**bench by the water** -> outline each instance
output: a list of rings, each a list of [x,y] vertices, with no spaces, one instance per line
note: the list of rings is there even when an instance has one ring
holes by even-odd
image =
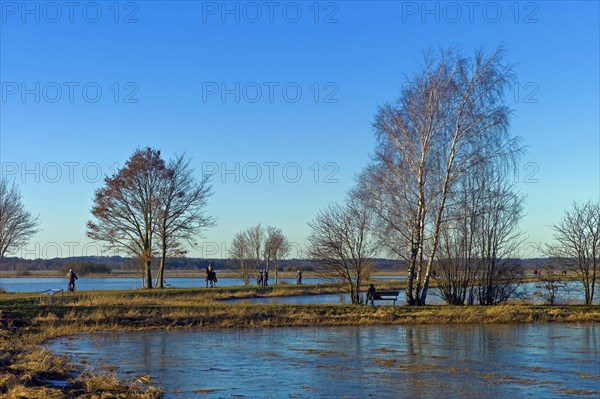
[[[376,301],[383,301],[388,300],[393,301],[393,306],[395,306],[395,302],[399,299],[398,298],[400,291],[398,290],[389,290],[387,291],[376,291],[374,295],[373,302]]]
[[[45,302],[49,305],[60,302],[61,304],[64,300],[64,293],[63,289],[57,289],[59,288],[55,289],[49,289],[41,292],[40,295],[39,304],[41,305],[45,303]],[[60,296],[56,295],[60,293]]]

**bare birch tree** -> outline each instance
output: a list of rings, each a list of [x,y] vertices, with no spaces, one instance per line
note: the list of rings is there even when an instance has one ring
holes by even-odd
[[[207,201],[211,194],[211,188],[208,175],[203,176],[200,180],[196,179],[189,161],[182,155],[170,160],[166,168],[160,192],[160,211],[158,216],[157,231],[160,241],[160,260],[156,286],[160,288],[164,287],[164,272],[167,255],[174,256],[182,256],[186,253],[185,244],[192,244],[203,230],[216,224],[214,218],[206,215],[205,210]]]
[[[540,270],[538,276],[538,280],[535,286],[539,291],[534,292],[534,295],[540,298],[548,305],[554,305],[560,302],[559,298],[570,291],[569,286],[569,282],[565,280],[566,274],[566,270],[559,274],[555,269],[555,265],[551,261],[546,264],[544,271]]]
[[[406,299],[408,304],[425,305],[433,263],[436,258],[448,197],[459,177],[468,171],[469,165],[482,157],[505,158],[515,151],[516,140],[508,134],[510,110],[504,103],[504,92],[513,79],[513,69],[502,62],[504,51],[500,48],[488,56],[482,49],[472,58],[463,57],[459,51],[453,49],[441,52],[439,57],[427,56],[421,69],[409,81],[396,103],[380,106],[374,125],[378,144],[374,164],[367,169],[361,178],[372,190],[361,190],[363,197],[376,197],[365,201],[381,206],[375,210],[381,224],[377,230],[392,232],[387,236],[400,238],[399,244],[383,240],[393,252],[400,253],[407,258],[407,280]],[[386,182],[386,186],[377,186],[377,181]]]
[[[265,234],[263,227],[259,223],[258,225],[251,227],[246,230],[246,238],[251,251],[249,252],[254,262],[255,268],[255,272],[261,269],[261,261],[263,253],[263,249]]]
[[[340,280],[350,296],[353,304],[359,303],[361,285],[365,277],[369,263],[376,251],[376,246],[370,236],[369,229],[371,218],[369,210],[357,201],[347,201],[344,205],[337,204],[331,205],[320,211],[314,219],[309,224],[311,231],[308,241],[308,253],[311,258],[324,266],[328,275]]]
[[[442,224],[440,239],[440,248],[435,266],[435,279],[443,299],[450,304],[473,304],[476,296],[480,304],[492,305],[506,301],[516,293],[521,275],[519,263],[514,260],[517,255],[518,246],[522,243],[522,235],[519,229],[519,223],[523,210],[523,197],[517,193],[507,179],[507,170],[492,162],[481,162],[471,167],[469,173],[463,175],[450,196],[446,214],[446,222]]]
[[[464,305],[476,282],[479,252],[478,248],[481,227],[480,218],[485,198],[482,186],[473,173],[464,176],[463,181],[455,195],[453,206],[449,209],[447,222],[442,226],[440,233],[440,248],[434,271],[434,277],[442,298],[448,303],[454,305]]]
[[[272,226],[266,226],[264,233],[263,246],[263,256],[265,268],[266,272],[270,272],[270,266],[273,259],[273,247],[271,242],[269,242],[273,235],[276,228]]]
[[[0,265],[6,253],[10,253],[25,245],[38,231],[39,219],[25,209],[20,191],[14,182],[9,182],[7,178],[2,177],[0,180]]]
[[[87,222],[87,234],[91,239],[103,241],[108,249],[120,250],[124,249],[136,257],[142,266],[144,271],[146,288],[152,288],[152,260],[155,253],[154,242],[154,236],[161,206],[160,194],[166,171],[166,167],[159,150],[147,148],[143,150],[138,149],[127,161],[124,167],[118,170],[113,176],[104,178],[104,187],[96,190],[92,211],[93,220]]]
[[[484,180],[488,186],[484,185],[481,189],[485,196],[484,206],[480,215],[480,220],[478,250],[480,254],[478,258],[476,294],[478,300],[481,305],[493,305],[504,303],[516,295],[523,272],[518,255],[518,250],[523,241],[522,232],[517,228],[523,213],[523,197],[512,191],[512,187],[500,178],[492,173]]]
[[[582,285],[586,305],[592,304],[595,293],[595,288],[598,283],[598,267],[600,260],[600,203],[590,201],[581,205],[573,203],[572,208],[566,211],[561,221],[553,226],[555,243],[548,247],[548,252],[565,266],[569,270],[575,273]]]
[[[272,260],[275,274],[275,284],[278,284],[279,261],[288,256],[291,250],[291,246],[289,241],[280,228],[269,226],[268,225],[265,242],[265,261],[268,263],[267,259]]]

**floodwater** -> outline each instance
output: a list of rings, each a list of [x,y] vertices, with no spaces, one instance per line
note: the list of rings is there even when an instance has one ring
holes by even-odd
[[[228,303],[238,303],[242,302],[256,304],[347,304],[351,303],[349,294],[341,294],[334,294],[313,295],[293,296],[263,297],[234,299],[224,300]],[[574,281],[568,283],[567,290],[558,294],[556,304],[562,304],[566,303],[581,304],[584,302],[584,295],[580,283]],[[542,300],[535,296],[533,292],[541,290],[535,286],[537,283],[530,282],[521,284],[517,300],[523,300],[531,302],[539,302]],[[445,303],[437,289],[433,288],[429,290],[426,303],[430,305],[440,305]],[[400,290],[399,297],[395,304],[391,301],[376,301],[376,305],[388,306],[399,305],[406,305],[404,290]],[[596,295],[593,304],[600,304],[600,295]]]
[[[66,290],[66,279],[57,277],[15,277],[11,278],[0,278],[0,287],[9,292],[41,292],[53,288],[61,288]],[[81,277],[76,283],[77,290],[126,290],[143,288],[144,281],[140,278],[124,277]],[[350,302],[348,295],[330,294],[332,295],[317,295],[286,297],[258,298],[239,300],[254,303],[277,303],[282,304],[286,303],[303,304],[337,304]],[[577,280],[568,283],[567,293],[559,293],[557,303],[583,303],[584,297],[581,285]],[[176,277],[164,279],[167,287],[183,288],[206,287],[203,275],[197,278],[189,277]],[[522,299],[533,301],[541,301],[532,294],[540,289],[533,282],[521,284]],[[238,278],[219,278],[217,286],[243,286],[243,281]],[[445,303],[440,297],[437,289],[433,288],[429,290],[427,304],[440,304]],[[380,275],[372,278],[376,286],[378,281],[404,281],[405,277],[399,276]],[[304,284],[311,284],[328,283],[332,280],[315,277],[307,277],[302,279]],[[279,279],[281,283],[295,284],[293,277],[286,279]],[[402,291],[396,305],[400,305],[405,303]],[[392,305],[392,301],[379,301],[378,305]],[[594,304],[600,304],[600,295],[595,295]],[[600,284],[596,291],[600,294]]]
[[[48,344],[51,350],[69,355],[72,359],[96,370],[109,370],[125,380],[134,381],[142,376],[150,376],[153,384],[166,390],[165,398],[228,398],[279,397],[302,398],[358,397],[433,398],[543,398],[579,397],[594,398],[600,397],[600,324],[554,324],[374,326],[290,328],[219,330],[210,329],[101,333],[59,339]]]
[[[66,290],[67,286],[66,278],[52,277],[45,277],[41,278],[31,277],[14,277],[12,278],[0,278],[0,287],[4,288],[7,292],[41,292],[51,288],[62,288]],[[144,282],[142,278],[120,277],[88,277],[82,276],[77,280],[76,285],[77,290],[123,290],[143,288]],[[203,275],[197,278],[184,277],[165,278],[165,284],[169,287],[185,288],[206,287]],[[243,281],[238,278],[219,278],[217,286],[239,286],[243,285]],[[308,277],[303,279],[303,284],[313,284],[329,282],[319,278],[312,278]],[[290,284],[295,283],[295,279],[278,279]]]

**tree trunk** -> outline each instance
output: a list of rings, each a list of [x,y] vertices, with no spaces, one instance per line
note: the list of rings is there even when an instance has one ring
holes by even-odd
[[[411,255],[411,259],[409,263],[408,261],[407,276],[407,284],[405,294],[406,292],[406,301],[408,305],[414,305],[413,289],[414,263],[413,257]]]
[[[164,271],[166,259],[166,255],[167,247],[166,240],[162,241],[161,255],[158,273],[157,274],[157,279],[156,286],[159,288],[164,288]]]
[[[425,280],[423,286],[422,292],[418,301],[418,305],[425,305],[429,284],[431,269],[436,253],[439,240],[440,228],[442,221],[442,217],[445,207],[450,180],[456,152],[455,150],[458,139],[458,135],[459,129],[456,129],[450,151],[445,173],[441,196],[437,211],[438,211],[434,224],[434,230],[432,247],[430,253],[425,274]]]
[[[360,287],[361,281],[360,277],[356,279],[356,284],[354,292],[354,296],[352,299],[352,304],[359,304],[360,300]]]
[[[145,261],[146,282],[146,287],[144,288],[151,289],[152,287],[152,276],[151,267],[152,259],[150,259]]]
[[[164,288],[164,273],[165,255],[161,254],[160,264],[159,265],[159,269],[157,273],[157,277],[155,285],[155,287],[160,288]]]

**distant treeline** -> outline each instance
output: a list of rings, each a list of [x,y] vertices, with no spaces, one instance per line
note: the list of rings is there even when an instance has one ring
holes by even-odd
[[[70,261],[66,262],[61,266],[60,271],[65,274],[71,270],[73,270],[76,274],[81,276],[93,274],[110,274],[112,270],[107,264],[97,262],[81,261]]]
[[[135,269],[137,265],[134,259],[115,256],[116,257],[80,257],[45,259],[24,259],[16,257],[5,258],[2,263],[2,270],[6,271],[57,270],[66,272],[70,269],[78,270],[78,268],[94,273],[108,273]],[[168,258],[167,262],[167,270],[190,270],[205,269],[210,263],[218,270],[236,270],[237,266],[229,259],[174,258]],[[318,265],[307,259],[290,259],[280,261],[280,268],[285,271],[295,271],[299,269],[305,271],[314,271]],[[377,259],[373,261],[376,270],[404,270],[403,262],[395,260]],[[158,258],[154,261],[158,265]]]
[[[85,273],[108,273],[134,269],[138,266],[133,258],[113,257],[80,257],[45,259],[24,259],[16,257],[4,258],[2,262],[2,271],[10,271],[55,270],[66,272],[70,269],[81,270]],[[173,258],[168,258],[166,270],[194,270],[206,268],[210,262],[217,270],[236,270],[237,266],[229,259],[174,258]],[[298,270],[313,271],[319,267],[308,259],[290,259],[280,261],[280,268],[285,271],[294,271]],[[406,264],[403,260],[380,259],[373,259],[374,271],[406,271]],[[521,259],[522,266],[527,270],[541,270],[550,260],[546,258]],[[158,258],[154,261],[158,266]]]

